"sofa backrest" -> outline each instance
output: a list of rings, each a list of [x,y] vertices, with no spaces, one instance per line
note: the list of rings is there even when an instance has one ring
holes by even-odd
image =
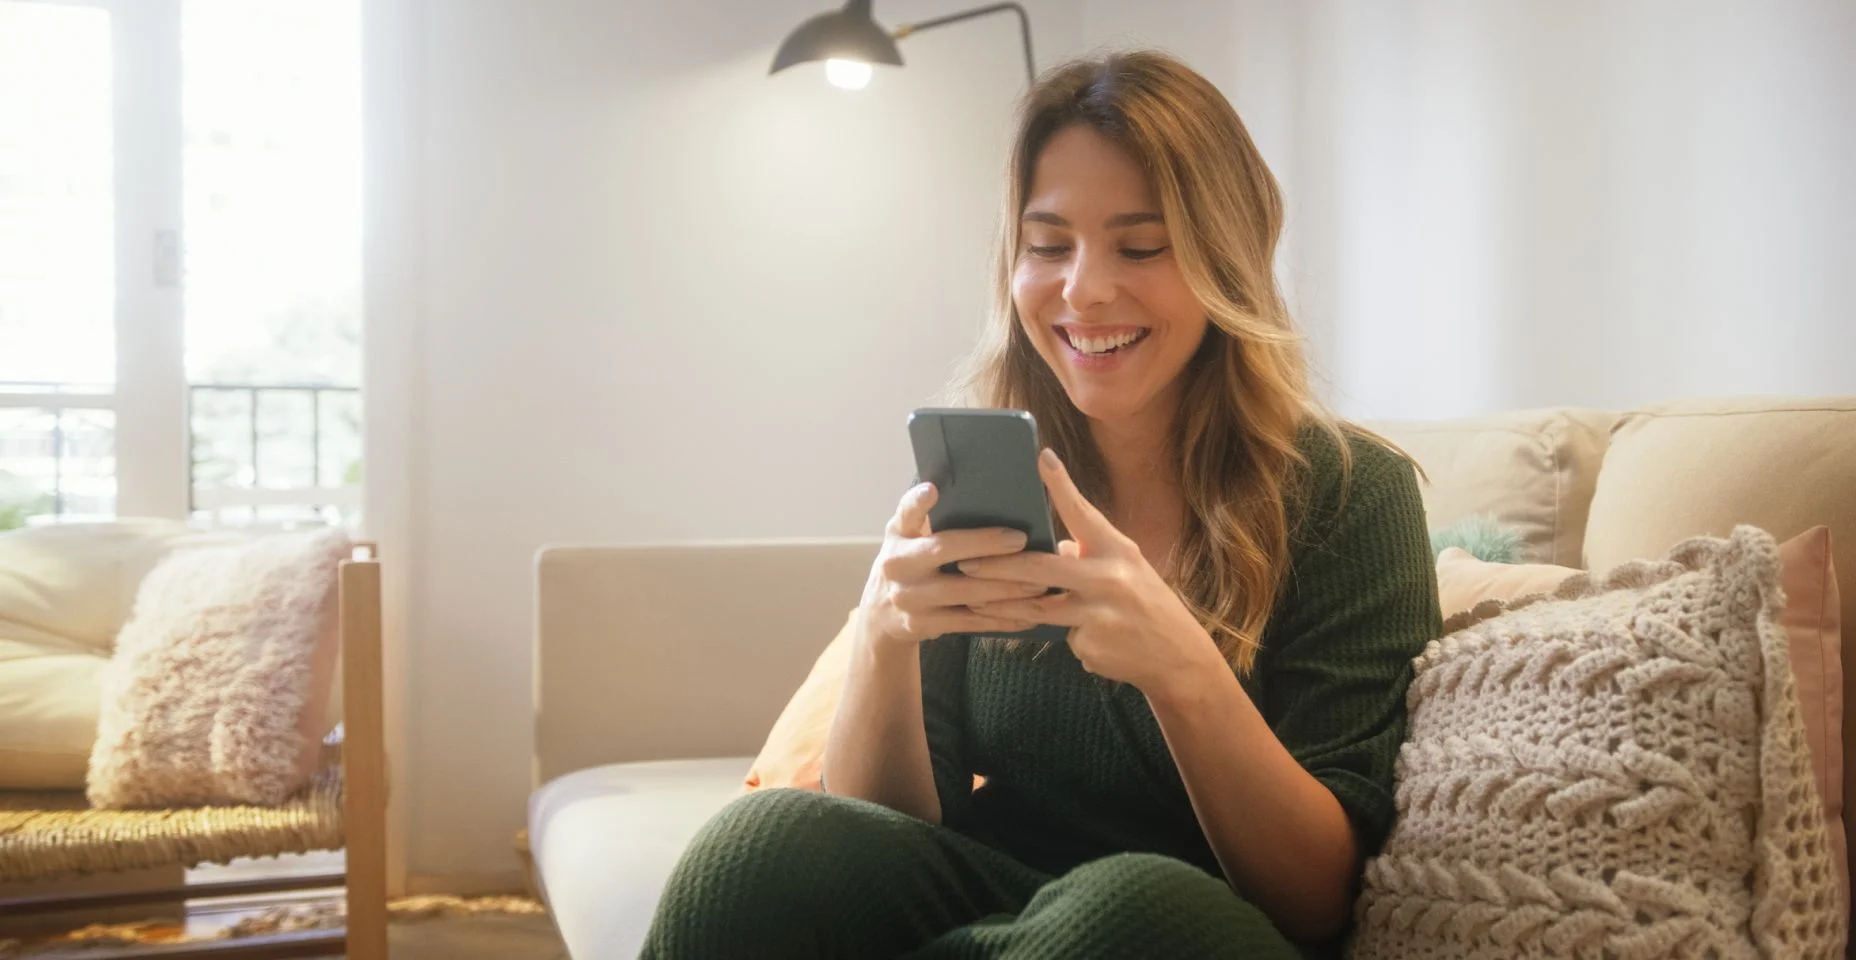
[[[1586,567],[1603,570],[1634,558],[1659,555],[1681,540],[1700,535],[1727,536],[1738,523],[1759,526],[1782,542],[1820,523],[1830,528],[1841,597],[1845,642],[1856,639],[1856,397],[1833,398],[1730,398],[1695,400],[1650,406],[1622,415],[1613,430],[1594,491],[1585,539]],[[1844,663],[1856,663],[1846,645]]]
[[[1570,408],[1531,410],[1443,421],[1373,421],[1365,424],[1410,453],[1429,475],[1424,494],[1429,524],[1435,529],[1479,513],[1490,515],[1521,533],[1526,561],[1602,570],[1628,560],[1660,555],[1680,540],[1699,535],[1725,536],[1739,522],[1760,526],[1782,541],[1820,523],[1831,527],[1846,625],[1856,618],[1856,396],[1823,398],[1739,397],[1678,401],[1621,413]]]
[[[1411,454],[1428,476],[1422,491],[1430,527],[1441,529],[1471,516],[1492,515],[1520,535],[1524,562],[1580,567],[1587,518],[1609,434],[1619,416],[1611,412],[1568,408],[1546,408],[1440,421],[1377,421],[1364,424]]]
[[[857,602],[881,542],[872,538],[636,546],[551,546],[538,552],[536,572],[536,784],[585,767],[619,762],[754,755],[777,716]]]

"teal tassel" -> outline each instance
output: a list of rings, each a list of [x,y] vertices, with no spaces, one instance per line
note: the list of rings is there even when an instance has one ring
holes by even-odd
[[[1468,517],[1448,527],[1432,531],[1430,537],[1434,558],[1450,547],[1461,548],[1481,560],[1498,563],[1518,563],[1523,561],[1523,544],[1520,534],[1513,528],[1500,523],[1494,516],[1485,514]]]

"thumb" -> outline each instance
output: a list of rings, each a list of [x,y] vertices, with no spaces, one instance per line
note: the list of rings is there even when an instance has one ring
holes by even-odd
[[[932,483],[924,482],[911,487],[904,495],[896,513],[892,516],[887,532],[904,537],[920,537],[930,534],[929,511],[938,499],[938,490]]]

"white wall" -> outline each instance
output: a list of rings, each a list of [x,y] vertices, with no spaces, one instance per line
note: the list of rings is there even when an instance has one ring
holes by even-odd
[[[908,39],[905,70],[884,70],[859,94],[827,87],[818,66],[766,77],[775,43],[828,0],[502,3],[481,0],[368,4],[370,145],[369,522],[400,569],[397,660],[396,824],[408,830],[401,854],[413,888],[507,882],[511,838],[523,821],[532,740],[530,559],[543,543],[878,533],[911,475],[903,417],[942,385],[982,319],[1010,105],[1025,83],[1015,21],[998,17]],[[1073,48],[1076,18],[1060,0],[1031,5],[1042,51]],[[882,2],[877,13],[893,24],[946,10],[941,2]]]
[[[1480,0],[1156,0],[1138,5],[1089,0],[1084,13],[1088,38],[1160,45],[1180,52],[1231,95],[1289,192],[1292,244],[1283,268],[1341,410],[1367,416],[1447,416],[1521,406],[1573,403],[1611,408],[1700,393],[1856,393],[1856,314],[1847,294],[1856,245],[1856,5],[1843,0],[1590,0],[1487,3]]]

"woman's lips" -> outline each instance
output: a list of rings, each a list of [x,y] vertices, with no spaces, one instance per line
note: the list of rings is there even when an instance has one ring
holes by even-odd
[[[1098,373],[1111,371],[1127,363],[1130,357],[1149,337],[1152,328],[1133,326],[1104,327],[1091,325],[1060,324],[1053,327],[1072,366],[1085,371]],[[1103,352],[1086,351],[1077,345],[1078,340],[1097,350],[1122,340],[1126,341]]]

